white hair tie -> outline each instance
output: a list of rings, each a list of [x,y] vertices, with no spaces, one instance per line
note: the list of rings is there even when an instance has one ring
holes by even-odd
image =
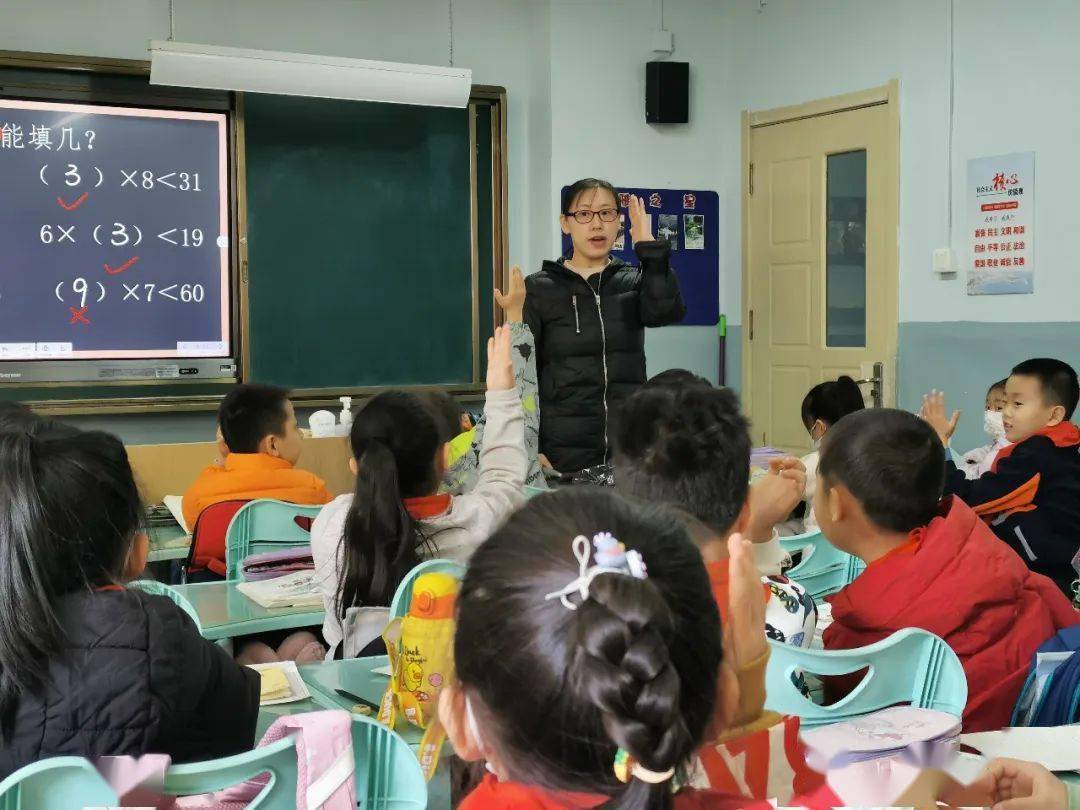
[[[584,535],[578,535],[572,542],[572,550],[579,564],[579,575],[563,588],[545,595],[545,601],[558,597],[566,609],[574,610],[578,607],[567,598],[576,591],[583,602],[588,599],[591,583],[597,576],[607,573],[626,575],[639,579],[647,579],[647,569],[643,559],[639,552],[627,549],[607,531],[594,535],[592,545],[596,549],[592,554],[594,564],[590,565],[590,543]]]

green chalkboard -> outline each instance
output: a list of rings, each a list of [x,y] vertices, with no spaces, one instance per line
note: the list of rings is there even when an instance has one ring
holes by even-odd
[[[473,378],[472,264],[470,214],[469,111],[251,94],[245,97],[251,379],[302,389],[421,384],[469,384]]]

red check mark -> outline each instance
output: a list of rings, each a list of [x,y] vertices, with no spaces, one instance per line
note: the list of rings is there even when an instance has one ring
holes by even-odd
[[[134,264],[138,262],[139,257],[135,256],[116,268],[111,268],[107,262],[104,266],[105,272],[110,275],[116,275],[122,273],[131,268]]]
[[[59,196],[56,199],[58,205],[68,211],[74,211],[86,201],[89,196],[89,191],[82,193],[75,201],[69,204]]]

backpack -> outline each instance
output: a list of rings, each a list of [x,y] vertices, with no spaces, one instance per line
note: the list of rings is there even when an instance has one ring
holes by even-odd
[[[1075,625],[1059,632],[1037,649],[1012,717],[1011,726],[1052,727],[1080,722],[1080,625]]]

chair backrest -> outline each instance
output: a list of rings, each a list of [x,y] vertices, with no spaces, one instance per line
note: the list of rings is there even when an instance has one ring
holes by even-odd
[[[182,796],[215,792],[265,773],[270,774],[267,783],[255,798],[247,806],[248,810],[295,810],[297,790],[297,755],[294,738],[290,736],[270,744],[239,754],[210,761],[171,766],[166,772],[164,788],[167,795]]]
[[[403,738],[372,718],[353,715],[352,733],[356,769],[355,773],[357,802],[360,808],[392,808],[396,810],[421,810],[428,805],[428,789],[417,756]]]
[[[448,573],[460,580],[465,576],[465,566],[459,563],[443,559],[433,559],[421,563],[412,569],[401,582],[396,590],[390,606],[390,620],[401,617],[407,614],[412,597],[413,584],[420,575],[427,573]]]
[[[799,716],[803,726],[819,725],[852,719],[886,707],[902,703],[946,712],[961,717],[967,701],[967,679],[958,657],[942,639],[924,630],[907,627],[872,645],[848,650],[801,649],[769,641],[771,652],[766,674],[766,707],[779,713]],[[844,698],[829,706],[815,704],[802,694],[794,682],[799,673],[827,676],[848,674],[868,669],[860,683]]]
[[[241,578],[241,564],[246,556],[256,551],[274,550],[290,546],[308,545],[311,541],[311,524],[323,507],[300,505],[272,499],[257,499],[245,504],[236,512],[227,529],[225,540],[226,580],[237,580]]]
[[[802,558],[798,564],[786,572],[786,576],[803,586],[816,601],[838,591],[853,580],[864,567],[856,558],[838,549],[830,543],[820,530],[816,531],[780,539],[781,546],[791,554],[801,552]]]
[[[190,616],[201,634],[202,628],[197,611],[188,599],[180,592],[168,585],[154,580],[137,580],[129,583],[128,587],[137,588],[147,593],[164,596],[170,599]]]
[[[120,799],[115,792],[89,761],[81,757],[57,757],[28,764],[9,776],[0,783],[0,810],[67,810],[84,807],[118,807]]]
[[[231,522],[239,510],[247,504],[249,500],[230,500],[213,504],[201,512],[192,531],[192,543],[184,569],[185,576],[200,572],[208,572],[222,578],[226,576],[226,535]]]

